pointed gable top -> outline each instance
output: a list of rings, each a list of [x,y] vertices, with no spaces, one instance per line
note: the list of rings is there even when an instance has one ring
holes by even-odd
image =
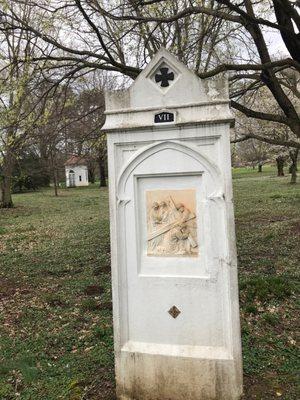
[[[148,113],[148,117],[150,111],[161,110],[177,110],[183,107],[188,108],[203,105],[227,104],[227,115],[223,117],[233,118],[229,113],[227,82],[223,79],[210,79],[202,80],[198,76],[164,48],[161,48],[155,55],[146,67],[128,89],[119,91],[107,92],[105,97],[106,105],[106,112],[107,117],[104,129],[111,129],[113,124],[125,128],[132,126],[138,126],[153,125],[152,118],[141,117],[142,112]],[[108,116],[119,115],[112,121]],[[121,114],[131,114],[122,119]],[[140,113],[134,119],[133,113]]]

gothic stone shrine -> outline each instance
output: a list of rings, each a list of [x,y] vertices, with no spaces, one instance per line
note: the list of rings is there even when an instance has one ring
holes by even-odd
[[[232,192],[229,131],[233,121],[229,106],[227,83],[221,79],[201,80],[165,50],[161,49],[128,90],[106,93],[106,122],[104,128],[108,138],[114,323],[117,396],[120,400],[204,400],[239,399],[242,392],[242,375],[236,256]]]

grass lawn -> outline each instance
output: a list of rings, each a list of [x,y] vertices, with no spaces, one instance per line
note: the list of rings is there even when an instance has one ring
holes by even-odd
[[[59,198],[55,198],[51,190],[14,195],[15,209],[0,211],[0,400],[20,399],[25,400],[114,400],[113,342],[111,312],[108,199],[107,191],[92,186],[88,188],[61,190]],[[289,178],[276,178],[274,169],[268,168],[262,175],[249,169],[234,171],[234,188],[239,264],[241,309],[246,400],[259,399],[264,400],[280,398],[287,400],[295,400],[299,398],[296,385],[297,355],[296,338],[296,276],[299,265],[300,221],[300,185],[288,185]]]

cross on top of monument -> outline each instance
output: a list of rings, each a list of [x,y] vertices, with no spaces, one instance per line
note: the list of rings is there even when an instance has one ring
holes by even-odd
[[[169,85],[169,81],[173,81],[174,79],[174,74],[173,72],[169,72],[168,73],[169,69],[168,67],[162,67],[158,70],[160,70],[160,74],[158,73],[156,73],[155,78],[156,83],[162,82],[161,83],[160,87],[168,87]]]

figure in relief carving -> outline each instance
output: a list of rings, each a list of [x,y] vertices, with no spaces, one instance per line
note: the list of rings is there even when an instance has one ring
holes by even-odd
[[[162,218],[161,219],[160,205],[157,203],[159,202],[154,202],[152,206],[152,208],[150,218],[152,223],[152,227],[155,229],[159,223],[160,224],[161,224]]]
[[[197,234],[196,215],[186,205],[181,202],[175,203],[174,199],[170,194],[163,199],[164,200],[149,202],[148,207],[148,255],[165,256],[194,256],[198,254]],[[167,193],[168,191],[156,191],[150,192],[152,196]],[[182,198],[184,198],[184,193],[180,193]],[[171,191],[176,193],[185,191]]]
[[[169,212],[168,205],[166,201],[161,201],[159,207],[160,207],[161,223],[167,223],[168,221],[169,216]]]
[[[153,231],[154,231],[162,224],[161,208],[158,202],[154,202],[151,209],[150,216],[150,223]],[[150,249],[153,251],[161,244],[163,238],[160,236],[156,236],[149,244]]]

